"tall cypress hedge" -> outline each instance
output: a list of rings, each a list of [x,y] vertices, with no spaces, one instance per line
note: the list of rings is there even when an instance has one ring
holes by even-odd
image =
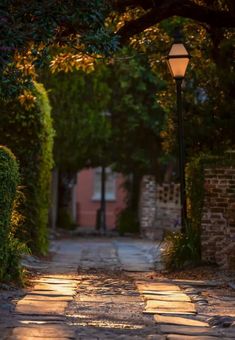
[[[51,109],[46,91],[42,84],[34,83],[32,91],[33,101],[33,105],[29,106],[24,103],[20,103],[19,98],[6,102],[1,102],[0,115],[0,143],[9,147],[19,160],[22,189],[25,199],[19,204],[18,208],[24,217],[21,221],[16,231],[17,237],[26,243],[33,253],[38,254],[46,254],[48,246],[48,234],[47,230],[50,189],[50,183],[51,169],[53,165],[53,158],[52,153],[54,132],[50,113]]]
[[[18,243],[12,236],[11,224],[12,214],[14,206],[14,202],[16,195],[17,190],[17,186],[19,182],[19,171],[17,162],[12,152],[7,148],[3,146],[0,146],[0,281],[7,281],[13,279],[17,279],[20,277],[20,273],[18,247]]]

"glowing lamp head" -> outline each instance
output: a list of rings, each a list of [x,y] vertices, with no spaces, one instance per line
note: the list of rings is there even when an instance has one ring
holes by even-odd
[[[176,42],[172,44],[170,51],[167,57],[167,63],[172,76],[175,79],[183,79],[185,76],[186,70],[189,62],[190,56],[185,47],[183,43],[177,42]]]

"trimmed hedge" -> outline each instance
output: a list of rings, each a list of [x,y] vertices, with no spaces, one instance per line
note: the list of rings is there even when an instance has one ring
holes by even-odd
[[[20,277],[19,256],[17,245],[17,241],[13,237],[11,233],[11,220],[13,208],[17,190],[17,186],[19,182],[19,173],[18,164],[15,157],[11,151],[6,147],[0,145],[0,281],[7,281],[12,279],[16,279]]]
[[[16,235],[20,240],[24,241],[34,254],[46,254],[48,247],[48,235],[47,231],[50,190],[50,185],[51,171],[53,164],[53,157],[52,155],[54,131],[52,125],[52,121],[50,113],[51,109],[47,95],[43,85],[35,83],[32,90],[33,102],[33,106],[28,106],[19,102],[18,98],[7,102],[1,102],[0,123],[0,143],[8,146],[16,156],[19,161],[20,167],[20,173],[22,180],[22,189],[25,199],[18,204],[18,211],[24,216],[20,220],[16,229]]]

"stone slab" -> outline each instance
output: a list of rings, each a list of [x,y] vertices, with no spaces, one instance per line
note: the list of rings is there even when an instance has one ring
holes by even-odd
[[[58,296],[56,297],[63,296],[72,296],[76,293],[74,291],[72,295],[70,291],[66,291],[60,292],[57,290],[56,291],[50,290],[33,290],[28,292],[29,295],[41,296],[45,296],[45,298],[48,297],[53,297]]]
[[[170,301],[181,302],[179,301],[191,302],[190,298],[185,294],[172,294],[168,295],[150,294],[143,294],[146,301],[147,300],[157,300],[166,301]]]
[[[169,324],[190,326],[205,327],[209,327],[208,323],[197,320],[184,317],[169,316],[161,315],[154,315],[154,318],[157,323],[164,324]]]
[[[64,315],[57,315],[55,314],[51,315],[43,314],[31,315],[17,314],[17,321],[18,321],[21,323],[25,323],[30,322],[28,323],[35,322],[50,322],[52,323],[57,322],[66,323]]]
[[[218,340],[222,338],[219,337],[205,336],[201,335],[199,339],[198,336],[181,335],[174,334],[170,334],[167,336],[167,340],[214,340],[218,339]],[[226,340],[225,338],[222,340]]]
[[[58,293],[66,293],[72,295],[75,293],[75,289],[73,287],[69,286],[56,285],[50,284],[37,284],[36,286],[35,284],[34,290],[45,291],[56,291]]]
[[[62,314],[69,303],[62,301],[53,302],[43,301],[39,301],[27,300],[21,299],[17,304],[15,310],[16,313],[27,314]]]
[[[198,286],[199,287],[215,287],[221,284],[222,283],[218,281],[200,280],[193,280],[177,279],[173,279],[172,282],[173,282],[178,285],[178,284],[181,285]]]
[[[15,336],[10,336],[5,339],[8,340],[46,340],[57,339],[55,338],[49,337],[49,338],[44,336],[42,337],[29,336],[13,335]],[[60,337],[59,340],[69,340],[72,338],[70,337]]]
[[[189,302],[184,302],[162,301],[152,300],[148,300],[146,305],[146,309],[159,309],[172,310],[177,311],[177,310],[181,311],[192,312],[196,312],[196,310],[194,304]]]
[[[158,283],[154,282],[138,283],[137,281],[137,286],[140,291],[152,290],[159,291],[180,291],[180,288],[178,286],[168,283]]]
[[[160,314],[167,315],[182,316],[192,316],[196,314],[195,312],[191,312],[175,310],[158,309],[150,309],[150,308],[143,311],[144,314]]]
[[[46,325],[42,324],[44,325],[33,325],[23,326],[17,327],[12,330],[12,337],[16,336],[15,337],[15,339],[21,339],[24,337],[34,337],[38,340],[38,337],[45,338],[58,339],[65,338],[74,337],[74,330],[69,327],[70,326],[61,325],[55,324],[57,325]]]
[[[167,324],[169,325],[161,325],[159,326],[160,330],[163,334],[176,334],[185,335],[190,336],[188,335],[195,336],[202,336],[200,335],[209,336],[219,336],[221,335],[218,329],[213,328],[213,329],[206,327],[185,326],[177,325],[171,325]]]
[[[167,338],[165,336],[156,334],[149,334],[151,335],[147,335],[146,340],[164,340]]]
[[[141,294],[147,294],[162,295],[170,295],[179,294],[184,294],[183,292],[181,293],[179,290],[175,291],[169,290],[171,291],[159,291],[153,290],[147,289],[149,290],[145,290],[141,291]]]
[[[29,294],[24,297],[24,301],[30,300],[35,301],[45,301],[58,303],[60,301],[65,301],[69,302],[69,301],[73,300],[73,297],[69,295],[65,295],[59,296],[61,295],[55,296],[45,296],[43,293],[42,295],[38,294],[39,295],[33,294]]]
[[[44,280],[38,279],[40,280],[36,280],[32,281],[33,283],[38,284],[42,284],[56,286],[63,286],[67,287],[68,286],[74,288],[78,286],[78,283],[69,281],[64,281],[60,282],[58,281]]]
[[[33,280],[36,281],[44,281],[52,283],[76,283],[76,284],[81,281],[80,280],[75,278],[62,277],[54,276],[42,276],[38,279]]]
[[[224,336],[231,338],[235,338],[235,326],[234,326],[227,328],[223,328],[222,327],[221,332],[223,335]]]

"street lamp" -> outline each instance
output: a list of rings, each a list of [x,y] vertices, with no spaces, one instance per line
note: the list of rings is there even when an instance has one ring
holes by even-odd
[[[182,94],[181,92],[182,82],[185,76],[186,70],[189,62],[190,56],[186,49],[184,45],[181,41],[179,37],[177,37],[172,45],[167,58],[167,62],[170,72],[172,76],[176,81],[177,101],[177,109],[178,127],[179,161],[180,187],[181,211],[181,231],[185,233],[185,223],[187,219],[186,192],[185,187],[185,152],[184,133],[182,111]]]

